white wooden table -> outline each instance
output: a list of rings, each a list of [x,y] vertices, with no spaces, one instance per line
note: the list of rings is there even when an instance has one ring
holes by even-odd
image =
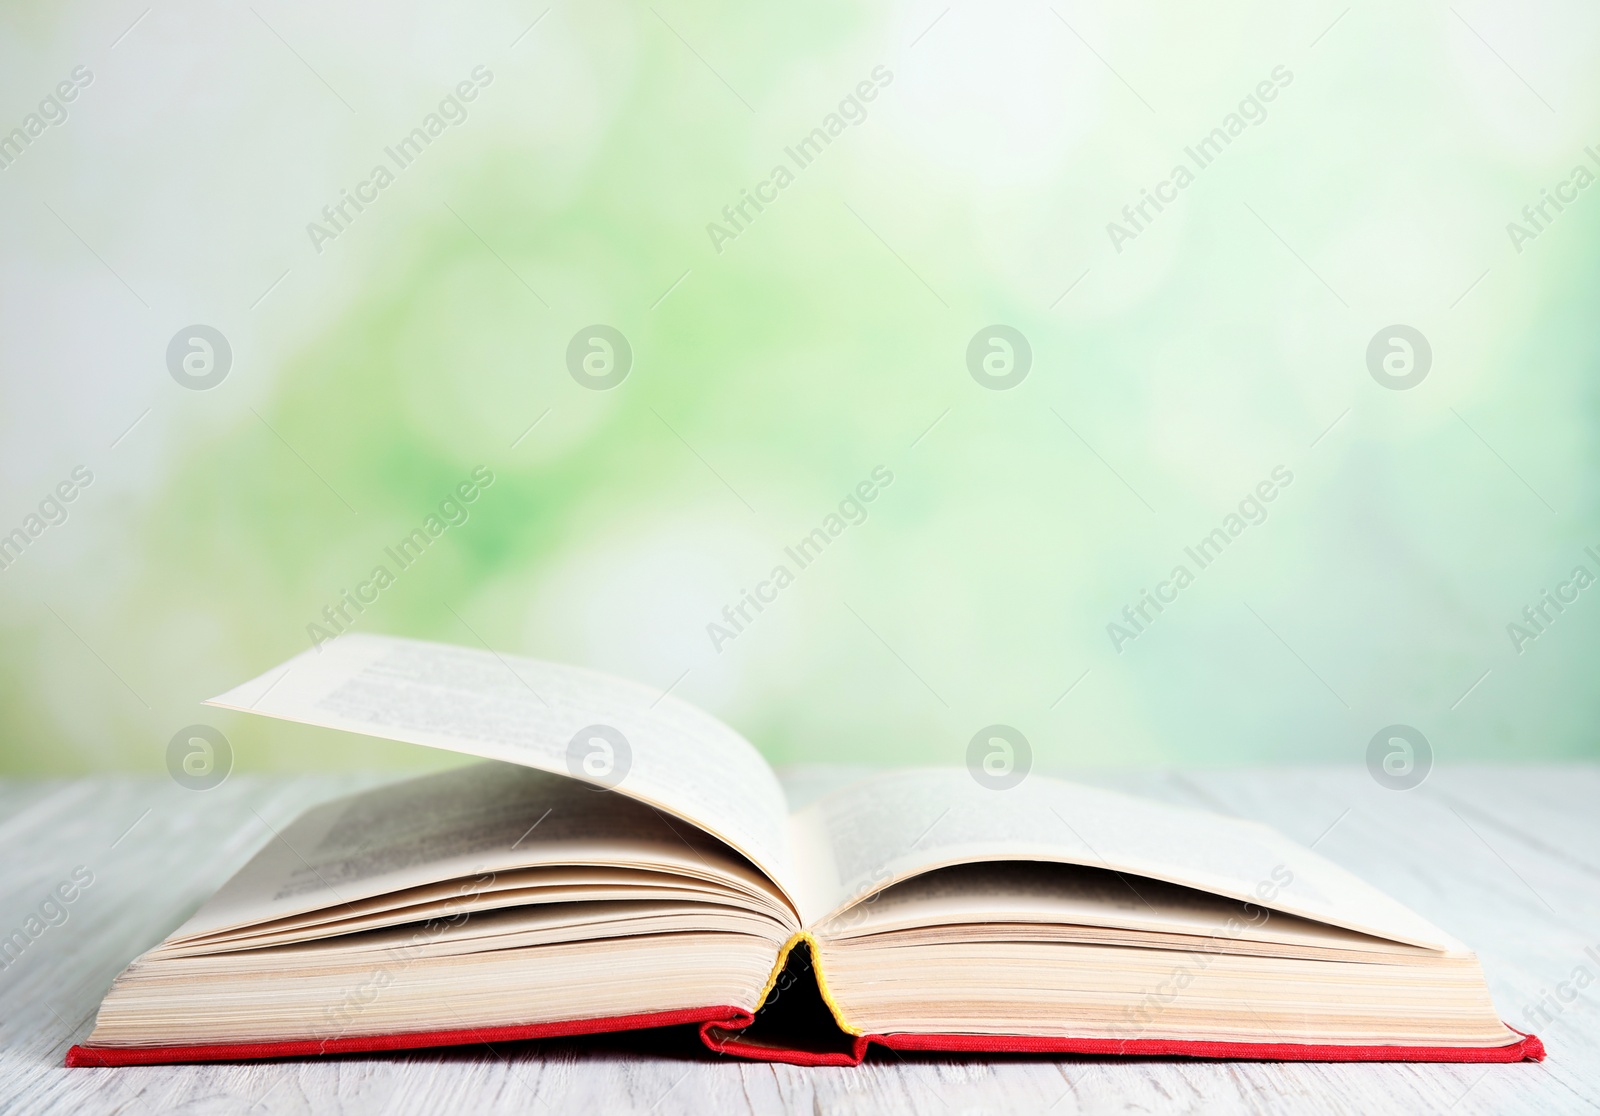
[[[376,777],[235,777],[210,792],[187,791],[162,777],[0,783],[0,936],[18,928],[80,864],[93,872],[94,882],[0,976],[0,1112],[372,1112],[376,1113],[717,1112],[1315,1112],[1574,1112],[1600,1109],[1600,766],[1441,768],[1410,792],[1382,789],[1362,768],[1078,775],[1085,781],[1266,821],[1401,898],[1478,950],[1503,1019],[1529,1030],[1529,1011],[1548,990],[1552,1022],[1537,1024],[1550,1058],[1541,1065],[1286,1065],[1164,1060],[903,1057],[881,1051],[862,1067],[812,1069],[724,1061],[705,1054],[691,1036],[658,1034],[261,1064],[66,1070],[61,1063],[68,1045],[85,1037],[100,998],[121,967],[176,926],[279,827],[312,802],[376,781]],[[1581,966],[1596,980],[1585,990],[1558,986]],[[797,792],[820,785],[827,773],[793,772]]]

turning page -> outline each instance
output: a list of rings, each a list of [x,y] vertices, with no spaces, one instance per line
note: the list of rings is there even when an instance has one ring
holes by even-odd
[[[791,824],[799,867],[802,916],[825,932],[827,920],[895,882],[944,866],[985,861],[1036,860],[1077,864],[1166,881],[1355,931],[1427,948],[1452,951],[1466,948],[1414,912],[1342,869],[1266,826],[1039,776],[1003,792],[982,788],[962,768],[896,772],[870,778],[834,791],[793,816]]]
[[[363,902],[385,896],[416,901],[418,891],[446,880],[433,890],[458,905],[531,876],[525,869],[554,864],[581,881],[613,874],[613,868],[643,867],[725,882],[750,894],[769,895],[774,915],[785,910],[769,882],[719,841],[696,828],[671,822],[663,813],[628,797],[598,793],[584,784],[519,765],[486,762],[393,783],[319,805],[284,827],[171,937],[185,939],[316,911],[333,912],[322,921],[384,906]]]
[[[650,804],[706,830],[749,859],[789,896],[793,878],[786,800],[776,776],[755,748],[730,728],[687,703],[644,686],[596,672],[509,655],[386,636],[347,633],[209,701],[211,705],[514,763],[590,782]]]

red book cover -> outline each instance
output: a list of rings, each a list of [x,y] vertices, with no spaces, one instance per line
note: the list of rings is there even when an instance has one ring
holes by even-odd
[[[616,1017],[475,1029],[298,1041],[154,1047],[115,1047],[73,1046],[66,1055],[67,1066],[98,1067],[309,1057],[567,1037],[685,1024],[699,1024],[701,1038],[712,1052],[749,1059],[803,1065],[860,1065],[873,1043],[894,1050],[975,1054],[1019,1053],[1181,1057],[1268,1061],[1382,1061],[1496,1063],[1544,1060],[1546,1050],[1533,1034],[1509,1045],[1495,1048],[1331,1045],[1161,1040],[1117,1040],[1066,1037],[908,1034],[847,1036],[841,1049],[783,1045],[740,1034],[754,1022],[752,1014],[725,1006]]]
[[[724,1024],[709,1022],[701,1025],[702,1040],[713,1050],[750,1059],[802,1065],[859,1065],[873,1044],[893,1050],[974,1054],[1081,1054],[1107,1056],[1144,1056],[1265,1061],[1327,1061],[1504,1063],[1545,1060],[1545,1050],[1537,1036],[1528,1035],[1506,1046],[1487,1048],[1468,1047],[1373,1045],[1367,1046],[1173,1040],[900,1033],[853,1036],[847,1050],[820,1050],[785,1047],[743,1038]]]

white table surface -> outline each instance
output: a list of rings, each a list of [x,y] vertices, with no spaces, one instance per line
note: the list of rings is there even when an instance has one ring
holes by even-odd
[[[1529,1008],[1582,965],[1596,980],[1537,1029],[1550,1051],[1546,1063],[1509,1065],[1334,1065],[1026,1057],[952,1058],[876,1053],[863,1067],[814,1069],[730,1061],[705,1054],[691,1037],[653,1034],[254,1064],[67,1070],[61,1063],[67,1047],[86,1036],[99,1001],[117,971],[172,930],[277,829],[311,803],[375,781],[373,776],[238,777],[209,792],[186,791],[165,778],[108,777],[54,782],[0,781],[0,935],[11,933],[78,864],[94,872],[94,883],[0,975],[0,1112],[366,1113],[741,1112],[867,1113],[1077,1112],[1539,1113],[1595,1111],[1600,1100],[1600,766],[1480,767],[1437,768],[1420,788],[1383,790],[1360,768],[1080,774],[1081,780],[1268,822],[1395,895],[1478,950],[1503,1019],[1526,1031]],[[796,791],[828,782],[834,772],[790,772]]]

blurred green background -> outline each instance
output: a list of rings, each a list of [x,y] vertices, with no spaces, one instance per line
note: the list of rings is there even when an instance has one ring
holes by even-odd
[[[93,77],[1,173],[0,531],[12,531],[79,465],[95,479],[0,575],[0,769],[28,773],[161,769],[171,735],[198,720],[224,730],[243,770],[403,766],[443,763],[431,752],[205,710],[197,703],[310,646],[312,625],[480,465],[494,483],[353,626],[583,664],[669,688],[740,729],[775,762],[959,763],[980,726],[1016,725],[1045,766],[1360,762],[1379,727],[1404,722],[1426,734],[1437,762],[1595,755],[1600,590],[1585,591],[1521,645],[1507,628],[1600,549],[1595,457],[1600,417],[1600,189],[1574,180],[1575,166],[1600,173],[1600,13],[1588,6],[1421,6],[722,5],[667,3],[332,11],[310,5],[8,8],[0,16],[0,129],[17,128],[77,65]],[[720,644],[707,630],[879,466],[894,480],[746,629]],[[478,67],[475,99],[330,240],[307,231]],[[233,350],[228,375],[211,390],[186,389],[167,370],[168,343],[195,322],[220,330]],[[568,343],[595,322],[626,336],[633,362],[620,386],[595,391],[568,372]],[[993,323],[1022,332],[1032,361],[1018,386],[994,391],[968,370],[968,342]],[[1368,342],[1396,323],[1421,331],[1432,351],[1422,382],[1396,391],[1368,370]],[[1238,134],[1129,240],[1107,230],[1161,183],[1236,112]],[[1281,465],[1293,480],[1204,571],[1184,554]],[[1107,631],[1182,562],[1196,576],[1131,642]],[[794,179],[729,241],[707,229],[781,164]],[[875,90],[804,167],[787,153],[865,82]],[[1519,246],[1507,226],[1557,187],[1570,199]],[[1241,108],[1278,67],[1273,97]]]

